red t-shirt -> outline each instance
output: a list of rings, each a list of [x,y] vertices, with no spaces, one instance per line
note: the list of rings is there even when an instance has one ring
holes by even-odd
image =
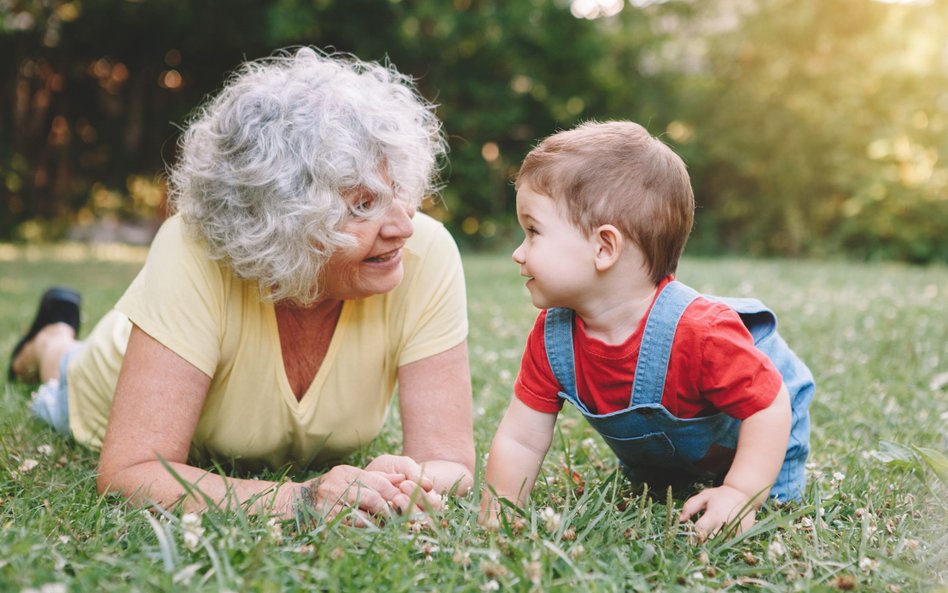
[[[719,411],[742,420],[769,406],[775,398],[782,383],[782,377],[767,356],[754,346],[753,339],[735,311],[721,303],[699,297],[686,308],[677,328],[668,365],[662,404],[675,417],[690,418],[711,415]],[[647,312],[633,333],[621,344],[610,345],[587,335],[582,318],[574,316],[573,334],[575,367],[578,396],[592,413],[603,414],[625,409],[629,407],[636,363],[647,318]],[[560,410],[564,401],[556,395],[562,389],[551,371],[545,350],[544,327],[546,310],[539,315],[529,335],[514,389],[517,397],[530,408],[541,412],[554,413]],[[659,285],[659,290],[674,278],[670,276]]]

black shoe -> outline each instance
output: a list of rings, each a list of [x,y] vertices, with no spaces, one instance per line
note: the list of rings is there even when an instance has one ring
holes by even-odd
[[[66,323],[72,327],[78,336],[80,325],[80,314],[81,296],[77,292],[65,287],[53,287],[46,290],[42,296],[36,316],[28,331],[19,341],[16,345],[11,356],[8,371],[8,381],[13,382],[16,378],[12,367],[13,361],[24,346],[36,336],[45,327],[58,322]]]

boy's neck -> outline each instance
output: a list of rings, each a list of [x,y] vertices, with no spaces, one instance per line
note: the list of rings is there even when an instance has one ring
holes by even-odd
[[[621,344],[634,332],[649,309],[658,287],[647,278],[641,278],[636,282],[629,282],[627,278],[611,290],[601,291],[575,310],[584,322],[586,334],[607,344]]]

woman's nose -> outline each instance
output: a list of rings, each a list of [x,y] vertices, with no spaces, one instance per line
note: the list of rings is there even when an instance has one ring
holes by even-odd
[[[409,238],[413,233],[413,225],[412,220],[415,210],[407,203],[398,199],[393,199],[388,208],[383,220],[381,234],[391,237],[398,237]]]

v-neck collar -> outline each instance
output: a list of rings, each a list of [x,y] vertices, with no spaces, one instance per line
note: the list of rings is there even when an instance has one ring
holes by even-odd
[[[297,413],[303,413],[318,405],[319,394],[333,365],[348,326],[351,315],[352,301],[343,301],[333,333],[322,361],[311,383],[305,390],[301,398],[297,400],[286,373],[285,365],[279,331],[279,326],[276,316],[276,308],[274,303],[268,303],[270,328],[271,350],[275,355],[272,365],[279,385],[282,399],[289,409]]]

